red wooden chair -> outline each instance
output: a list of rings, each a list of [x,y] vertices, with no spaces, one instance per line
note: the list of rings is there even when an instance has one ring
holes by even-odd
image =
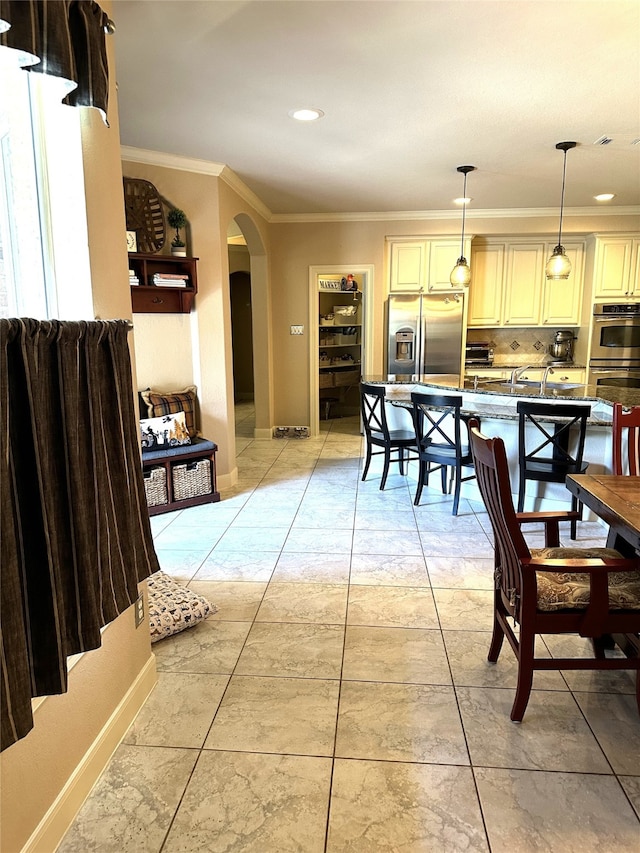
[[[612,463],[613,473],[617,475],[629,474],[635,476],[640,476],[640,406],[632,407],[629,412],[624,412],[621,403],[615,403],[613,411],[613,459]],[[624,450],[624,432],[626,428],[626,454]]]
[[[527,706],[535,670],[631,669],[637,672],[636,688],[638,708],[640,712],[640,592],[640,559],[623,559],[615,550],[602,548],[559,548],[559,521],[571,520],[579,514],[573,511],[516,513],[513,505],[506,454],[502,439],[482,437],[475,419],[469,421],[471,444],[478,484],[493,528],[495,547],[494,627],[487,660],[497,662],[505,634],[518,660],[518,681],[510,719],[521,722]],[[593,640],[595,658],[536,658],[534,650],[535,634],[552,634],[575,633]],[[530,551],[519,526],[527,522],[544,522],[546,548]],[[628,657],[605,658],[605,635],[614,635]],[[509,624],[509,617],[519,626],[518,635]]]

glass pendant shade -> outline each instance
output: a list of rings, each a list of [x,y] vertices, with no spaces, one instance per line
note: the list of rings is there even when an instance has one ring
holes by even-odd
[[[545,270],[547,280],[567,280],[571,272],[572,266],[570,261],[566,254],[563,246],[560,244],[555,247],[552,256],[548,259]]]
[[[547,280],[565,280],[569,277],[572,267],[570,260],[565,253],[565,249],[562,245],[562,228],[564,201],[566,170],[566,161],[567,151],[575,147],[577,143],[573,141],[556,143],[556,149],[564,151],[560,215],[558,242],[546,265],[545,272]]]
[[[450,275],[450,281],[453,286],[469,286],[471,279],[471,271],[469,266],[465,257],[461,256],[458,260]]]
[[[450,282],[453,287],[469,286],[471,279],[471,271],[464,254],[464,245],[465,217],[467,200],[466,191],[467,174],[471,171],[476,170],[475,166],[468,165],[457,167],[457,171],[464,174],[462,227],[460,256],[450,275]]]

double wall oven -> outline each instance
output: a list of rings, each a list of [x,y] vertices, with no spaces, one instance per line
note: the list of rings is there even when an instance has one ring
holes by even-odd
[[[631,388],[640,388],[640,303],[594,304],[589,371],[589,384]]]

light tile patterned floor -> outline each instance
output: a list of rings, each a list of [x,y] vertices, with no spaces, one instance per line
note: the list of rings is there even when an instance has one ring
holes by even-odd
[[[59,853],[217,851],[250,853],[364,853],[489,851],[511,853],[632,853],[640,851],[640,722],[635,705],[634,682],[629,673],[538,673],[523,724],[509,722],[517,667],[506,643],[497,666],[486,663],[491,623],[492,545],[483,507],[462,499],[460,516],[450,516],[451,500],[428,488],[418,509],[412,506],[413,481],[393,473],[384,492],[379,492],[379,468],[360,482],[361,441],[356,418],[324,422],[319,440],[253,441],[251,407],[237,406],[240,483],[218,503],[152,518],[162,569],[215,602],[220,610],[199,626],[154,645],[160,681],[62,843]],[[552,655],[581,654],[585,644],[577,638],[552,638],[539,651]],[[583,544],[602,543],[602,527],[582,523],[578,536]]]

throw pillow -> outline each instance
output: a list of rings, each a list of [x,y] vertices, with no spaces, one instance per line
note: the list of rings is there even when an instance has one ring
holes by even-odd
[[[191,445],[191,439],[186,426],[185,413],[181,411],[174,414],[170,414],[159,417],[144,419],[140,421],[140,427],[142,451],[165,449],[182,445]]]
[[[196,408],[197,390],[196,386],[188,386],[180,391],[164,392],[147,389],[139,393],[148,410],[148,417],[152,418],[175,413],[182,411],[185,413],[186,425],[191,438],[197,437],[198,433],[196,426]]]
[[[217,607],[209,602],[203,597],[175,581],[170,577],[161,571],[155,573],[148,578],[148,593],[150,634],[152,643],[180,632],[199,623],[206,618],[209,614],[217,611]]]

